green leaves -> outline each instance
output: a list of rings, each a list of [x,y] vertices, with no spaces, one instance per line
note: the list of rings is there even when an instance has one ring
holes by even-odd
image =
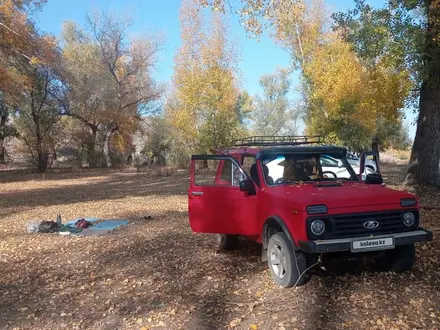
[[[288,70],[281,70],[273,74],[269,74],[265,75],[260,78],[260,85],[263,90],[263,97],[255,97],[255,110],[253,113],[253,130],[255,134],[268,135],[279,135],[287,133],[296,133],[296,120],[298,116],[298,111],[293,106],[287,95],[291,86]]]

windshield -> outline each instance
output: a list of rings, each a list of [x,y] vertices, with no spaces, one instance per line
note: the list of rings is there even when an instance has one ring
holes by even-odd
[[[284,153],[286,154],[267,155],[263,156],[262,161],[266,183],[271,185],[300,182],[327,181],[337,180],[352,181],[358,181],[357,173],[355,171],[346,159],[336,155],[320,154],[312,154]]]

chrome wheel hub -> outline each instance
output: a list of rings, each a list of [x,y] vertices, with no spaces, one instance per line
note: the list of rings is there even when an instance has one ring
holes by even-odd
[[[287,272],[286,257],[284,252],[279,244],[275,243],[270,250],[270,255],[269,259],[270,265],[274,273],[277,277],[281,279],[285,277]]]

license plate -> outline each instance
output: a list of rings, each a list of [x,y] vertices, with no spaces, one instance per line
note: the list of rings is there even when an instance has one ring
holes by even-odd
[[[394,239],[393,237],[389,237],[387,238],[370,239],[366,240],[354,241],[352,243],[352,251],[354,252],[361,251],[376,250],[389,249],[394,248]]]

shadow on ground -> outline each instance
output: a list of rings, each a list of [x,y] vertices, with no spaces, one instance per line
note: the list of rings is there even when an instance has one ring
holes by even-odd
[[[88,182],[84,178],[80,181],[73,180],[72,185],[62,186],[64,185],[51,186],[43,188],[17,189],[10,189],[4,192],[0,192],[0,210],[8,210],[3,212],[2,216],[6,217],[24,207],[31,207],[60,205],[87,202],[94,202],[126,198],[131,197],[166,196],[184,195],[187,191],[189,183],[189,178],[185,175],[175,175],[167,177],[153,177],[143,174],[132,173],[126,174],[113,173]],[[44,184],[40,181],[40,185]]]

